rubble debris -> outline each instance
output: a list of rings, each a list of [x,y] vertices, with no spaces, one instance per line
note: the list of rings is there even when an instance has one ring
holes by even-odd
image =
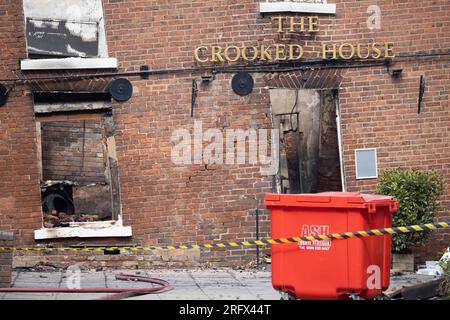
[[[93,222],[100,221],[100,217],[98,215],[80,214],[81,215],[73,214],[69,214],[62,212],[57,213],[54,209],[50,214],[44,213],[44,227],[47,228],[62,227],[66,227],[70,226],[70,223],[79,222]]]
[[[59,219],[59,217],[55,215],[51,214],[47,215],[46,215],[44,219],[44,223],[45,222],[53,224],[56,223]]]
[[[448,247],[444,254],[439,261],[439,262],[441,265],[445,265],[449,263],[450,261],[450,247]]]
[[[60,272],[64,271],[64,268],[41,261],[39,263],[33,266],[29,267],[17,267],[13,269],[16,271],[35,272]]]
[[[443,291],[442,286],[443,278],[439,276],[424,275],[413,273],[396,273],[391,275],[391,285],[384,293],[389,299],[398,300],[406,300],[429,299],[442,296]]]
[[[42,207],[44,214],[44,223],[46,223],[46,228],[52,228],[49,224],[53,224],[53,227],[58,226],[69,226],[63,224],[69,224],[73,222],[86,222],[107,221],[112,220],[112,209],[110,201],[110,189],[107,184],[99,183],[81,183],[68,180],[46,180],[41,183],[41,189]]]
[[[244,265],[236,266],[232,268],[233,270],[240,271],[251,271],[256,269],[257,267],[257,263],[256,258],[255,260],[251,260],[251,261]]]
[[[429,299],[437,297],[441,297],[444,295],[444,291],[442,289],[442,285],[443,279],[438,279],[433,281],[424,283],[418,284],[414,286],[406,287],[398,290],[390,294],[389,297],[392,299],[415,300],[420,300]]]
[[[442,268],[438,265],[438,261],[426,261],[426,267],[424,268],[419,269],[416,273],[418,274],[427,275],[432,275],[439,276],[444,274],[444,272]]]

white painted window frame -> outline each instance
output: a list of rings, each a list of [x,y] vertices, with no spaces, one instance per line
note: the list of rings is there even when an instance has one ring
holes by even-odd
[[[361,180],[378,179],[379,176],[378,171],[378,161],[377,148],[358,148],[360,149],[355,149],[355,172],[356,178],[357,180]],[[375,155],[375,165],[376,175],[374,176],[363,176],[365,177],[358,176],[358,171],[357,152],[360,151],[374,151]]]
[[[265,2],[260,2],[260,13],[298,13],[324,14],[336,15],[336,4],[328,4],[326,0],[321,3],[316,3],[296,1],[270,1],[266,0]]]
[[[56,58],[52,59],[27,59],[21,60],[21,70],[24,71],[49,70],[56,70],[91,69],[117,69],[118,65],[118,62],[116,58]]]

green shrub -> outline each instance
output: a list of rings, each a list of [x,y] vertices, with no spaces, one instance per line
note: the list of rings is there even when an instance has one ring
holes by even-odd
[[[439,197],[443,190],[443,179],[435,172],[415,170],[389,169],[382,176],[376,190],[377,194],[393,196],[400,204],[400,209],[393,216],[393,226],[406,226],[418,224],[423,224],[432,222],[439,209]],[[393,235],[393,252],[400,253],[406,253],[410,251],[411,247],[423,245],[431,232],[424,232],[422,233],[417,233]]]

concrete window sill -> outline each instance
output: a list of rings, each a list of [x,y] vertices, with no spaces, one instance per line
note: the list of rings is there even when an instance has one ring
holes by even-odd
[[[283,2],[260,2],[260,13],[280,13],[285,12],[300,13],[323,14],[329,14],[336,15],[336,4],[316,3],[288,2]]]
[[[44,228],[34,231],[34,236],[35,240],[55,239],[64,238],[87,238],[126,237],[132,237],[132,231],[131,227],[125,227],[117,224],[117,222],[88,222],[86,223],[72,223],[70,227],[62,228]]]
[[[55,59],[29,59],[21,60],[21,71],[46,70],[63,70],[70,69],[74,70],[79,69],[116,69],[118,66],[118,62],[116,58],[59,58]]]

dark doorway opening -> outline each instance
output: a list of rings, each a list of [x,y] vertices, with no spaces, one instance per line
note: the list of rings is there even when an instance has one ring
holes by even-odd
[[[342,191],[342,181],[340,143],[337,116],[338,118],[337,103],[337,90],[306,90],[274,89],[270,92],[274,126],[280,129],[280,164],[278,189],[282,193],[296,194],[303,193],[315,193],[333,191]]]

